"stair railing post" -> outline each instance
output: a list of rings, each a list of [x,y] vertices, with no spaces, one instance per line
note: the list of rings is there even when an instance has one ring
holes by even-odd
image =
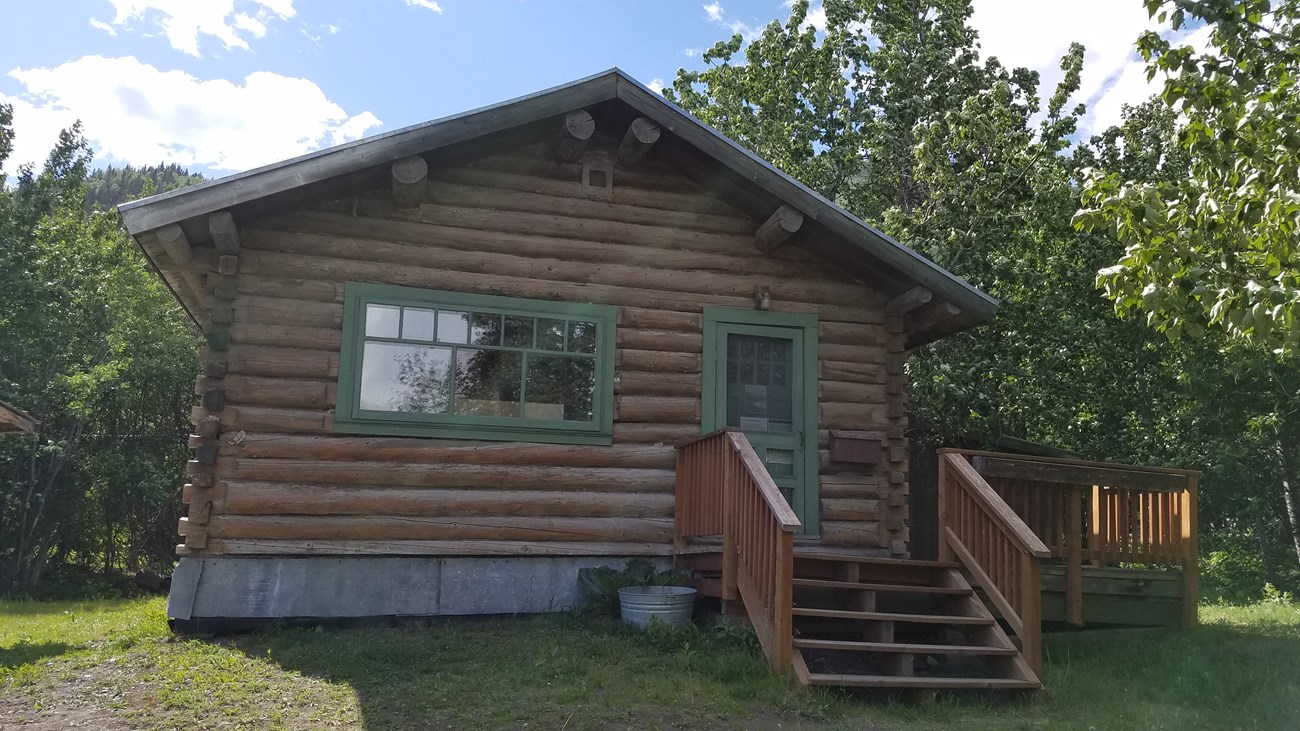
[[[1083,496],[1081,487],[1071,486],[1066,491],[1068,504],[1067,527],[1070,542],[1066,568],[1066,620],[1069,624],[1083,625],[1082,561],[1083,563],[1082,506]]]
[[[938,557],[940,561],[951,562],[955,560],[955,556],[948,542],[946,529],[949,525],[951,518],[951,491],[946,463],[948,452],[939,449],[938,460],[938,500],[939,514],[938,537]]]
[[[1183,612],[1182,617],[1182,625],[1188,628],[1195,627],[1198,622],[1199,576],[1197,522],[1197,492],[1199,476],[1195,474],[1189,474],[1182,498],[1181,522],[1182,546],[1185,552],[1183,560],[1182,593]]]
[[[782,530],[777,533],[776,539],[775,585],[773,613],[774,625],[773,640],[774,650],[771,660],[774,669],[778,672],[783,673],[791,669],[793,646],[792,616],[793,600],[793,533]]]
[[[723,566],[723,600],[734,601],[739,598],[738,579],[738,557],[736,533],[737,510],[736,491],[737,476],[734,453],[728,447],[721,450],[723,467],[721,471],[722,478]],[[722,446],[727,447],[728,443],[724,441]]]
[[[1021,556],[1021,604],[1018,608],[1022,624],[1021,647],[1022,654],[1036,675],[1042,676],[1042,608],[1041,562],[1032,553],[1024,552]]]

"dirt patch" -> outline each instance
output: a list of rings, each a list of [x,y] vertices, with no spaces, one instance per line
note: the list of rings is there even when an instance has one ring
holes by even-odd
[[[34,731],[60,731],[66,729],[93,729],[97,731],[126,731],[137,727],[123,720],[114,707],[126,701],[113,679],[121,670],[117,663],[80,667],[73,661],[56,661],[50,665],[45,678],[29,685],[18,685],[12,682],[0,688],[0,728],[17,728]]]

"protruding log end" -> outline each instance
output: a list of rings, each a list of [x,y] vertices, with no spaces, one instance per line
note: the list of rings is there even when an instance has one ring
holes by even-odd
[[[637,164],[645,158],[658,140],[661,134],[660,126],[651,119],[644,117],[639,117],[632,122],[619,147],[618,154],[619,161],[625,166],[632,166]]]
[[[240,240],[237,226],[230,211],[222,211],[209,216],[209,231],[212,236],[215,247],[220,255],[238,255],[240,248]]]
[[[182,228],[175,223],[156,230],[156,235],[159,242],[170,259],[177,265],[189,264],[193,257],[193,251]]]
[[[394,162],[392,168],[392,191],[394,203],[400,207],[414,207],[420,205],[424,199],[425,189],[428,167],[427,163],[421,155],[413,155]]]
[[[922,286],[916,286],[909,289],[890,300],[886,306],[886,313],[891,316],[901,316],[930,302],[933,296],[932,291]]]
[[[757,248],[761,250],[772,250],[784,242],[801,228],[804,218],[803,213],[788,205],[782,205],[757,230],[755,236]]]
[[[556,156],[560,161],[567,162],[577,160],[585,149],[595,130],[595,121],[591,114],[585,110],[579,109],[566,114],[556,147]]]

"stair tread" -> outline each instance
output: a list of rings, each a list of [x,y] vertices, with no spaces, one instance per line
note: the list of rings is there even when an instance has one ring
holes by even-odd
[[[919,584],[879,583],[843,581],[816,579],[795,578],[793,581],[795,586],[891,592],[903,592],[959,595],[971,593],[971,590],[955,587],[942,587]]]
[[[956,689],[1041,689],[1041,683],[1033,681],[1010,678],[965,678],[961,677],[856,675],[817,673],[808,673],[808,683],[814,685],[827,685],[869,687]]]
[[[867,555],[818,547],[814,547],[802,549],[796,545],[794,552],[795,558],[834,561],[841,561],[888,566],[896,566],[918,568],[959,568],[955,562],[892,558]]]
[[[944,655],[1014,656],[1019,652],[1013,647],[1009,648],[986,646],[960,645],[945,645],[918,643],[895,643],[830,640],[807,638],[796,638],[793,643],[796,648],[887,653],[902,653]]]
[[[937,615],[846,610],[803,607],[794,607],[792,613],[797,616],[819,617],[905,622],[935,624],[992,625],[997,621],[991,618],[962,615]]]

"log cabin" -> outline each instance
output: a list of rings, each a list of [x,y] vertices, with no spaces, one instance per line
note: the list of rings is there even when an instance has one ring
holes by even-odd
[[[120,206],[127,228],[204,336],[180,544],[167,615],[181,628],[269,620],[538,612],[573,605],[577,570],[642,557],[693,569],[700,592],[742,605],[775,667],[810,683],[914,688],[1037,687],[1037,564],[1053,551],[998,497],[965,455],[945,454],[938,472],[953,546],[936,561],[909,561],[906,357],[909,350],[990,320],[997,301],[842,209],[615,69],[556,88]],[[979,659],[988,672],[918,680],[912,662],[928,653]],[[918,648],[909,628],[953,624],[964,639]],[[826,663],[847,652],[871,657],[868,670],[838,671]],[[1020,477],[1076,481],[1082,462]]]

